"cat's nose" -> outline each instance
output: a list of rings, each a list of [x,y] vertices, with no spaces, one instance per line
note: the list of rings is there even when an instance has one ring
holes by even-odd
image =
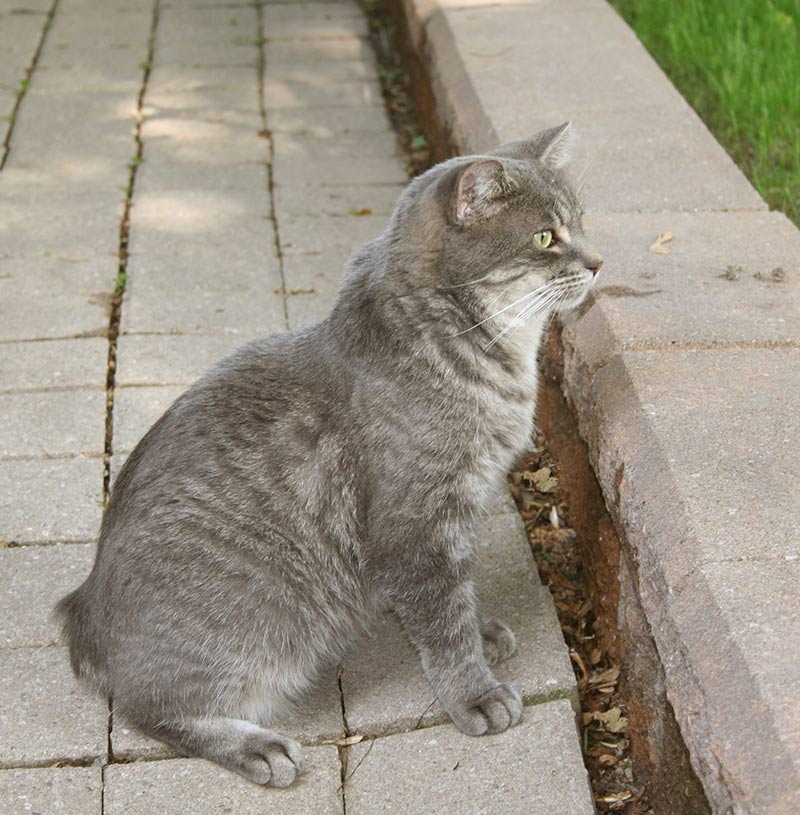
[[[596,276],[603,264],[603,259],[599,257],[596,257],[589,260],[585,264],[587,269],[592,272],[593,276]]]

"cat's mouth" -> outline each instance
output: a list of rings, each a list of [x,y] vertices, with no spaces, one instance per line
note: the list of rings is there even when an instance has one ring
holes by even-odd
[[[582,274],[571,276],[558,282],[556,288],[560,290],[560,295],[555,304],[554,311],[560,312],[570,310],[577,307],[582,304],[592,289],[596,277],[596,273]]]

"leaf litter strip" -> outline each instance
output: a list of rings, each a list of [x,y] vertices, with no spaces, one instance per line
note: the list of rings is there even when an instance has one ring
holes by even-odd
[[[559,480],[543,434],[535,436],[535,447],[509,476],[511,491],[523,519],[542,582],[551,592],[564,638],[567,643],[578,687],[582,716],[580,725],[584,760],[588,770],[599,813],[613,812],[628,815],[643,815],[652,811],[642,788],[635,784],[629,739],[625,735],[629,726],[625,704],[618,687],[620,670],[601,647],[595,633],[595,616],[583,582],[583,570],[576,533],[569,527],[567,507],[558,494]]]

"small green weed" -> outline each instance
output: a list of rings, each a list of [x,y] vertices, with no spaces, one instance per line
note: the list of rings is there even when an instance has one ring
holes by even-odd
[[[116,279],[115,284],[115,295],[121,294],[125,287],[128,276],[127,272],[119,272]]]

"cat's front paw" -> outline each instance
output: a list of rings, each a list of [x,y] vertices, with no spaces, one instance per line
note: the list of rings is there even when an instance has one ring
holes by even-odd
[[[516,652],[516,640],[514,634],[508,626],[494,619],[488,619],[481,627],[481,632],[483,643],[483,650],[486,661],[491,666],[509,659]]]
[[[465,734],[476,736],[503,732],[520,721],[522,714],[522,700],[514,688],[506,684],[500,684],[472,701],[447,707],[447,711],[455,725]]]

